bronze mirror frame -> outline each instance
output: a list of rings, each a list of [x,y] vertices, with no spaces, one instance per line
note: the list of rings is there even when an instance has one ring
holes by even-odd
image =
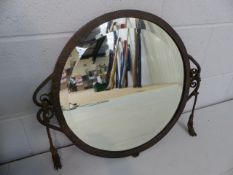
[[[199,64],[188,54],[184,45],[180,37],[170,25],[158,16],[146,12],[135,10],[121,10],[108,13],[96,18],[89,22],[78,30],[71,38],[65,46],[58,58],[54,71],[49,77],[42,82],[36,90],[33,96],[33,100],[36,105],[40,107],[37,116],[38,121],[43,125],[46,126],[50,144],[50,150],[52,154],[55,169],[61,168],[61,163],[56,149],[53,145],[50,129],[54,129],[63,133],[79,148],[88,153],[98,156],[110,158],[114,158],[130,156],[136,157],[141,152],[151,147],[163,138],[171,129],[177,121],[183,111],[187,101],[192,97],[194,97],[194,102],[191,114],[188,123],[188,131],[191,136],[196,136],[193,126],[193,115],[198,94],[198,90],[200,85],[200,72],[201,70]],[[182,96],[177,109],[171,120],[169,122],[154,138],[139,146],[131,149],[120,151],[112,151],[97,149],[85,143],[74,134],[67,124],[60,105],[59,93],[60,89],[60,82],[64,66],[71,52],[79,40],[88,35],[93,29],[106,22],[117,18],[121,18],[124,17],[129,17],[138,18],[152,22],[162,28],[173,40],[179,49],[182,59],[184,71],[184,78]],[[43,94],[40,93],[41,89],[50,81],[52,82],[50,92]],[[54,116],[59,123],[55,124],[50,121]],[[196,67],[192,68],[191,69],[191,65]]]

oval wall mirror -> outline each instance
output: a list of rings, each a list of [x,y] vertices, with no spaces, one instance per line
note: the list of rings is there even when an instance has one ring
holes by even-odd
[[[49,129],[54,129],[62,132],[78,147],[87,152],[98,156],[111,157],[137,156],[139,153],[153,145],[161,139],[169,132],[180,116],[184,108],[187,101],[194,96],[194,102],[193,107],[188,124],[188,131],[191,136],[196,136],[193,126],[193,114],[197,98],[200,81],[200,67],[196,61],[188,54],[183,43],[177,33],[162,19],[154,15],[145,12],[133,10],[122,10],[103,15],[95,19],[88,23],[76,32],[66,45],[59,57],[54,71],[37,89],[33,97],[35,103],[41,107],[37,115],[38,121],[47,127],[54,164],[56,169],[61,168],[56,148],[52,145],[52,140]],[[43,86],[51,80],[52,84],[51,92],[40,95],[39,93]],[[54,125],[50,120],[54,115],[59,123]]]

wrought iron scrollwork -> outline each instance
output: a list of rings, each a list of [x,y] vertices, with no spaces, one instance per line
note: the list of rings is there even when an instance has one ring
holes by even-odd
[[[40,108],[37,113],[37,118],[40,123],[45,126],[46,126],[46,129],[48,136],[50,147],[50,151],[52,155],[52,159],[54,164],[54,168],[57,170],[62,168],[61,162],[57,150],[53,144],[51,135],[50,130],[50,128],[56,130],[61,131],[62,133],[62,129],[59,126],[53,125],[50,123],[51,120],[54,116],[54,109],[52,101],[52,94],[50,93],[46,93],[39,95],[39,93],[44,86],[52,79],[53,75],[52,73],[51,75],[44,80],[38,87],[35,91],[33,95],[33,100],[36,105]]]
[[[200,66],[194,58],[190,55],[188,57],[191,61],[196,67],[197,68],[192,68],[190,71],[190,87],[193,89],[191,93],[190,93],[188,98],[187,101],[194,97],[194,101],[192,109],[188,122],[187,127],[188,125],[188,131],[191,136],[195,136],[197,135],[194,129],[193,124],[194,112],[197,100],[197,99],[199,92],[198,92],[200,85],[201,80],[200,76],[201,68]]]
[[[199,83],[200,85],[200,71],[196,68],[192,68],[190,71],[191,82],[190,85],[191,88],[196,88]]]
[[[35,104],[39,107],[40,107],[39,111],[37,113],[37,118],[39,122],[43,125],[52,129],[59,130],[57,131],[62,131],[60,127],[50,124],[50,120],[54,117],[54,111],[53,107],[52,98],[50,97],[52,97],[51,93],[46,93],[39,95],[39,93],[44,86],[52,79],[53,75],[52,73],[51,75],[44,80],[38,87],[35,91],[33,95],[33,100]]]
[[[43,125],[52,129],[54,129],[60,131],[61,131],[61,128],[57,126],[50,124],[50,120],[54,117],[54,111],[53,106],[51,100],[51,94],[42,94],[41,96],[40,94],[39,100],[40,98],[40,103],[41,105],[39,106],[40,108],[38,112],[37,113],[37,118],[39,122]]]

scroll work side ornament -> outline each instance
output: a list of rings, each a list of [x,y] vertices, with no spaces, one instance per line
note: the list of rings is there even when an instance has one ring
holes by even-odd
[[[198,92],[200,85],[201,80],[200,76],[201,68],[199,64],[197,63],[191,55],[188,56],[188,57],[191,62],[197,67],[190,70],[190,87],[192,88],[192,92],[190,93],[188,98],[187,101],[194,97],[194,100],[192,109],[191,114],[189,118],[188,124],[188,131],[191,136],[195,136],[197,135],[194,129],[193,124],[194,112],[197,100],[197,99],[199,92]]]
[[[46,129],[48,136],[50,147],[50,151],[52,155],[52,159],[54,164],[54,168],[57,170],[62,168],[62,167],[59,155],[57,151],[57,150],[53,144],[51,135],[50,130],[50,128],[53,129],[57,130],[62,132],[62,129],[60,127],[50,124],[50,120],[54,117],[54,112],[52,100],[51,95],[52,95],[51,93],[47,93],[40,95],[39,94],[40,90],[52,79],[53,75],[52,73],[51,75],[44,80],[38,87],[34,93],[33,96],[33,100],[35,104],[39,107],[40,107],[39,111],[37,113],[37,118],[40,123],[45,126],[46,126]],[[39,95],[39,99],[38,97]]]

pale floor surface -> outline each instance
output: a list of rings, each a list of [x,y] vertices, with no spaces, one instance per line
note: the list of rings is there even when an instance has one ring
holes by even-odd
[[[57,172],[53,170],[53,166],[51,161],[50,152],[5,165],[0,167],[0,174],[3,175],[84,175],[153,175],[168,175],[172,174],[177,175],[233,175],[233,135],[233,101],[229,101],[221,104],[197,110],[195,114],[195,126],[198,136],[196,137],[190,137],[186,131],[186,124],[189,114],[183,114],[178,122],[165,138],[153,147],[141,153],[139,157],[135,158],[131,157],[115,159],[103,158],[97,157],[87,154],[73,146],[65,148],[59,150],[63,165],[63,169]]]
[[[177,85],[177,83],[167,83],[165,84],[153,85],[149,85],[138,88],[131,87],[125,88],[115,88],[107,91],[95,92],[93,88],[69,93],[67,88],[60,91],[60,102],[62,106],[66,109],[70,108],[69,107],[69,103],[76,103],[79,105],[83,105],[109,100],[120,97],[125,96],[132,94],[139,93],[152,90],[160,89],[172,86],[173,85]]]
[[[107,102],[89,106],[81,107],[68,111],[63,112],[68,125],[75,134],[83,141],[94,147],[101,149],[114,151],[125,150],[141,145],[151,139],[163,129],[171,119],[177,108],[181,97],[182,89],[179,85],[174,84],[165,86],[162,88],[153,88],[139,93],[135,93],[119,98],[113,98]]]

